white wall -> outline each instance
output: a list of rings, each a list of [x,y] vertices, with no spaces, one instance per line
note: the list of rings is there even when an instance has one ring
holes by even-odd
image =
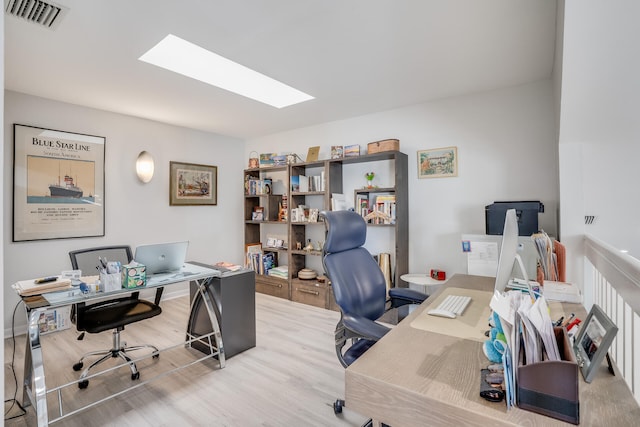
[[[640,3],[634,0],[618,0],[614,2],[603,2],[595,0],[565,0],[564,46],[560,138],[560,178],[563,236],[570,244],[569,253],[574,259],[568,264],[576,267],[575,275],[582,276],[580,259],[583,233],[591,234],[617,248],[629,250],[634,257],[640,258],[640,222],[639,217],[640,201],[636,187],[640,179],[638,160],[640,156],[640,122],[637,116],[640,109],[640,86],[637,79],[640,74],[640,47],[637,42],[640,32],[637,22],[640,11]],[[597,219],[593,225],[584,226],[584,215],[595,215]]]
[[[4,113],[4,20],[0,20],[0,80],[2,83],[2,89],[0,93],[0,117],[3,117]],[[4,244],[0,249],[0,277],[4,277]],[[5,311],[4,306],[4,297],[3,293],[0,293],[0,313],[4,314]],[[4,176],[4,162],[0,162],[0,176]],[[4,229],[0,229],[0,238],[4,243],[5,239]],[[5,143],[4,134],[0,134],[0,144],[4,147]],[[4,209],[0,213],[0,222],[4,222]],[[0,362],[4,367],[4,352],[0,357]],[[0,373],[0,379],[4,382],[4,369],[1,375]],[[1,197],[4,199],[7,197]]]
[[[389,138],[399,138],[401,151],[409,155],[409,185],[410,207],[409,268],[411,272],[424,272],[430,268],[444,269],[448,274],[466,271],[465,259],[461,252],[460,237],[463,233],[485,233],[484,207],[494,201],[517,200],[541,200],[545,206],[545,213],[540,215],[540,226],[552,235],[556,233],[558,199],[557,140],[551,79],[528,85],[443,100],[256,138],[247,141],[245,157],[253,150],[260,152],[297,152],[304,160],[309,146],[321,145],[320,158],[328,158],[331,145],[359,144],[365,153],[368,142]],[[459,176],[455,178],[417,179],[417,150],[457,145],[459,160]],[[353,178],[364,184],[364,177]]]
[[[20,279],[54,274],[70,267],[68,252],[74,249],[111,244],[129,244],[133,247],[143,243],[152,243],[185,239],[191,241],[187,259],[213,263],[221,260],[242,263],[243,245],[242,170],[245,166],[243,141],[233,138],[160,123],[6,91],[5,95],[4,168],[4,199],[3,243],[5,268],[4,275],[4,315],[5,335],[11,325],[11,315],[18,298],[8,286]],[[12,230],[12,185],[13,123],[102,136],[106,137],[105,183],[105,203],[106,231],[104,237],[25,242],[11,242]],[[177,161],[218,166],[218,206],[169,206],[169,161]],[[141,150],[147,150],[154,156],[156,168],[153,180],[147,184],[140,183],[135,174],[135,160]],[[26,323],[23,310],[16,315],[17,330],[23,330]]]

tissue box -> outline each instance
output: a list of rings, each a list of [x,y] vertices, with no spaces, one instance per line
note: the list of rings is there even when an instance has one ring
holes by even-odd
[[[122,266],[122,288],[135,288],[144,287],[146,284],[146,266],[135,262]]]

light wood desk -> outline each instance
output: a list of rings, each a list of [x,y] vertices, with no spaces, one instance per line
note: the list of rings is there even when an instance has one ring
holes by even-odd
[[[443,288],[426,301],[346,370],[346,407],[371,418],[394,427],[452,425],[479,426],[518,425],[541,426],[569,425],[558,420],[516,408],[507,411],[505,403],[490,403],[479,397],[480,370],[489,364],[482,350],[482,343],[413,328],[410,323],[431,304]],[[621,376],[611,376],[604,364],[591,384],[585,383],[579,373],[580,426],[637,426],[640,419],[640,410]],[[445,285],[450,287],[493,290],[494,278],[455,274]],[[552,303],[552,319],[573,312],[584,321],[586,313],[582,305]]]

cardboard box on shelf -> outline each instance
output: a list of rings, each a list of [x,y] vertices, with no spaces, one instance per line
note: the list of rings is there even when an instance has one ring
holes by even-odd
[[[368,143],[367,148],[367,153],[371,154],[388,151],[399,151],[399,139],[387,139],[385,140],[377,141]]]

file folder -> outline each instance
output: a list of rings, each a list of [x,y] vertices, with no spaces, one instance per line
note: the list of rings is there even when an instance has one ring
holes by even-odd
[[[559,361],[543,361],[538,363],[528,364],[520,356],[516,376],[516,397],[518,407],[574,424],[579,424],[579,413],[578,366],[565,328],[553,327],[561,358]]]

